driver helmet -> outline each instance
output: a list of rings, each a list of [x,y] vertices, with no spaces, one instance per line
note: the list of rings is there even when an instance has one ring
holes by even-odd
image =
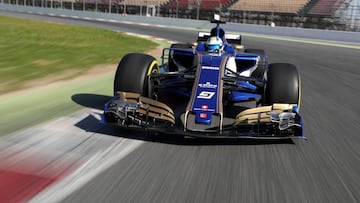
[[[223,45],[223,44],[222,40],[219,37],[213,36],[209,38],[206,43],[207,51],[210,52],[217,52],[221,50]]]

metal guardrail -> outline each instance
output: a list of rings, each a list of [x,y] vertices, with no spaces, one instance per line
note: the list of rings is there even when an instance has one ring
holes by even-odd
[[[73,10],[60,9],[14,5],[0,3],[0,10],[38,14],[43,15],[67,17],[77,18],[91,20],[125,23],[131,23],[145,25],[151,25],[167,27],[176,27],[180,29],[189,28],[189,29],[204,30],[208,31],[213,25],[207,21],[201,20],[155,17],[151,17],[132,15],[113,14],[96,12]],[[228,23],[222,26],[226,30],[232,32],[246,33],[287,37],[305,38],[308,39],[323,40],[353,43],[360,43],[360,32],[335,31],[329,30],[321,30],[301,28],[281,27],[274,27],[262,25],[245,24],[235,23]]]

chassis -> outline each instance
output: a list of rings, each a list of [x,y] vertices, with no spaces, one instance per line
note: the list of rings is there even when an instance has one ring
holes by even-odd
[[[199,33],[197,42],[192,44],[172,44],[170,48],[165,48],[162,53],[160,65],[154,57],[145,54],[135,53],[128,54],[121,59],[116,72],[114,83],[114,97],[104,105],[103,123],[111,123],[127,129],[142,130],[150,132],[199,137],[224,138],[247,138],[270,139],[293,138],[304,138],[302,120],[299,114],[301,88],[299,75],[297,69],[293,64],[281,63],[268,64],[265,51],[257,49],[248,49],[242,50],[241,35],[227,35],[220,26],[222,21],[217,19],[212,21],[217,26],[208,33]],[[222,39],[224,43],[223,50],[215,54],[206,52],[205,42],[209,36],[216,36]],[[228,67],[231,59],[237,71]]]

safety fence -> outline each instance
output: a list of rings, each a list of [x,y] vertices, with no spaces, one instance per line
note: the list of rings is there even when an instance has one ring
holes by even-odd
[[[214,13],[220,13],[225,21],[229,22],[264,25],[322,29],[333,30],[360,31],[360,0],[287,0],[285,5],[281,3],[282,0],[244,0],[240,1],[232,0],[227,0],[228,4],[223,0],[185,0],[186,4],[180,4],[181,0],[0,0],[0,3],[10,5],[17,5],[55,9],[61,9],[107,13],[126,15],[153,16],[175,18],[207,20],[211,19]]]

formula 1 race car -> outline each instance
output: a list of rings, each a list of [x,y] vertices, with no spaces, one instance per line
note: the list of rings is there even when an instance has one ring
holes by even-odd
[[[114,80],[114,97],[104,105],[103,123],[112,123],[127,129],[136,129],[151,132],[197,137],[226,138],[258,138],[262,139],[279,138],[304,138],[302,120],[299,114],[300,100],[300,79],[296,66],[286,63],[278,63],[268,64],[266,55],[264,50],[254,49],[243,49],[240,35],[229,35],[219,26],[223,23],[217,16],[211,21],[217,25],[208,33],[199,32],[197,42],[190,44],[173,44],[168,48],[163,49],[160,64],[154,57],[139,53],[131,53],[124,56],[119,63]]]

